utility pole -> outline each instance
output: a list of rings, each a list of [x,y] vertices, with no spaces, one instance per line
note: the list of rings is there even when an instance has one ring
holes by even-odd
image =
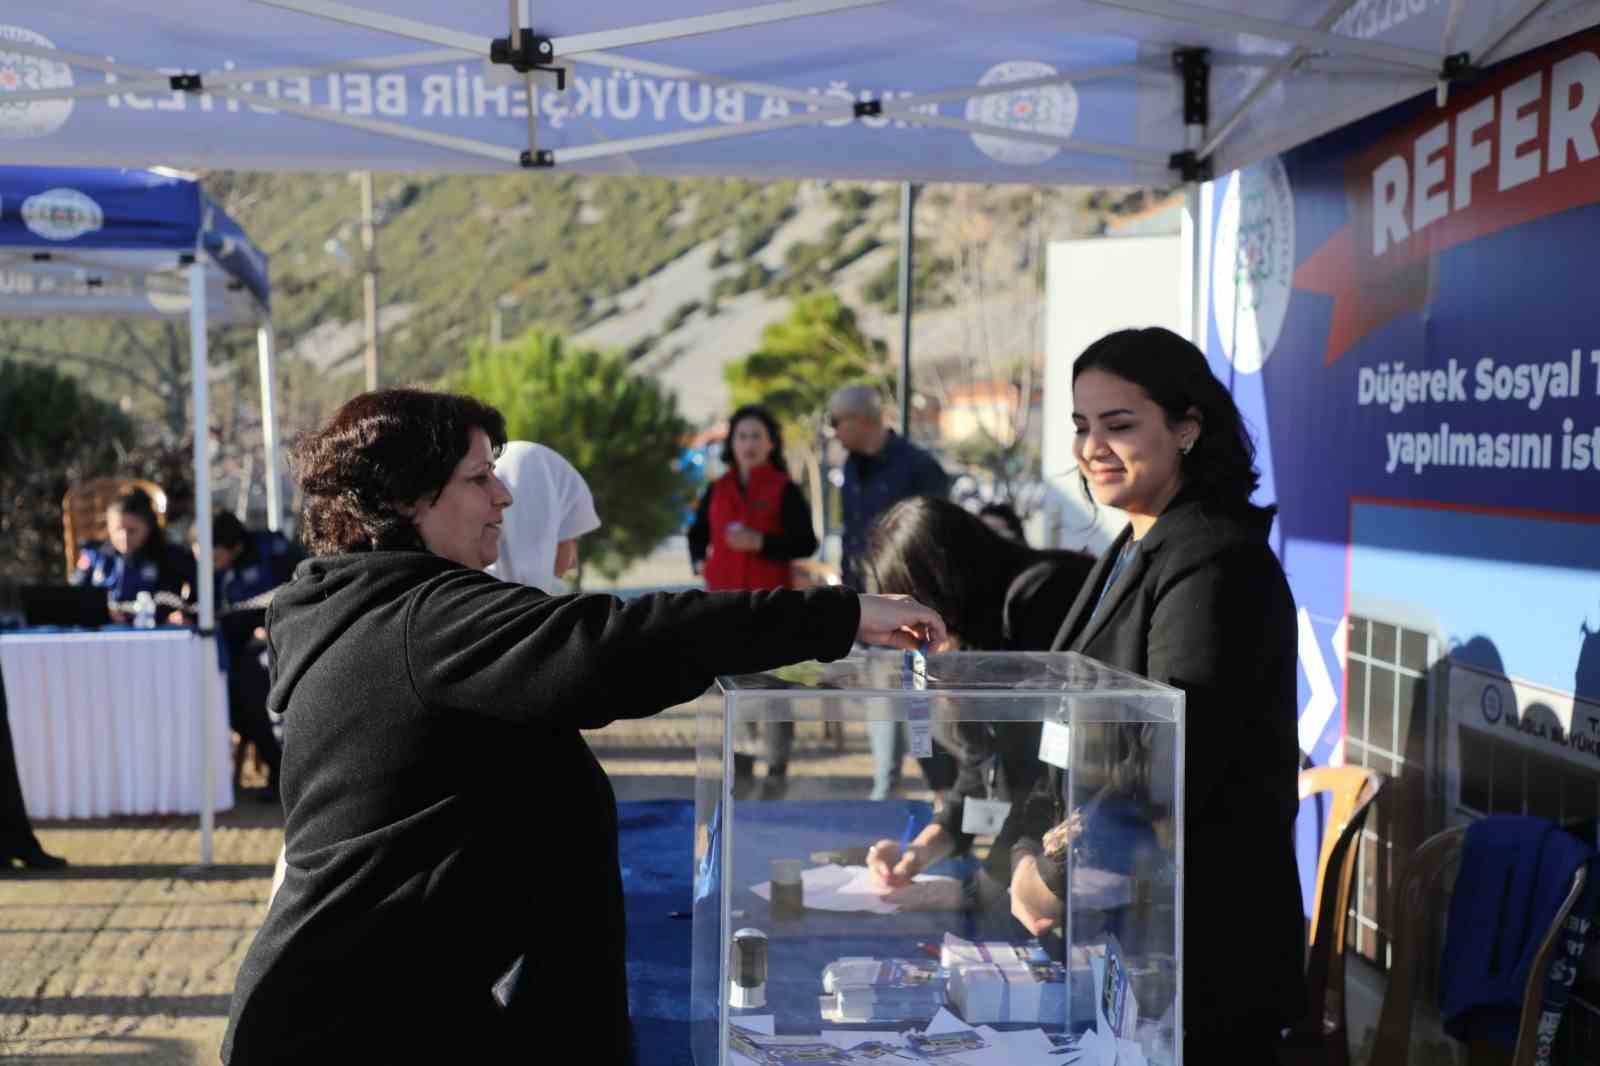
[[[909,441],[911,435],[911,356],[914,253],[914,208],[917,188],[912,182],[903,182],[901,189],[901,233],[898,292],[900,305],[901,342],[899,380],[899,422],[901,436]]]
[[[379,384],[378,266],[374,212],[374,195],[372,172],[363,170],[359,176],[362,204],[361,237],[364,256],[363,296],[366,338],[365,363],[366,389],[370,391],[377,389]]]

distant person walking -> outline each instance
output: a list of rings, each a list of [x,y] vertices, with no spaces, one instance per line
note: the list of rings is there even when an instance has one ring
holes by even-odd
[[[788,587],[792,560],[812,555],[818,544],[806,501],[787,472],[780,429],[773,415],[761,405],[746,405],[731,416],[721,458],[728,469],[703,495],[687,537],[694,571],[704,577],[708,591],[754,591]],[[750,723],[747,735],[736,740],[734,790],[742,795],[752,787],[757,748],[767,761],[767,774],[760,793],[763,799],[780,798],[786,790],[787,770],[795,733],[794,722]]]
[[[884,425],[880,394],[872,385],[858,384],[837,389],[829,402],[829,423],[849,455],[844,468],[841,570],[844,585],[857,589],[864,588],[863,576],[857,569],[865,555],[871,530],[878,517],[899,501],[916,496],[948,497],[950,484],[948,475],[933,456]],[[907,732],[902,722],[874,721],[866,723],[874,761],[873,799],[887,799],[898,786],[907,746]],[[929,782],[932,787],[948,787],[950,781]]]

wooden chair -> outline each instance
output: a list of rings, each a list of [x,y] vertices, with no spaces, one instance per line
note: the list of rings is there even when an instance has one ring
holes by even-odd
[[[1315,906],[1309,925],[1306,976],[1309,1012],[1289,1030],[1280,1056],[1284,1062],[1314,1066],[1349,1066],[1350,1058],[1345,996],[1346,923],[1361,834],[1374,801],[1387,782],[1386,775],[1363,767],[1312,767],[1299,774],[1299,796],[1302,801],[1319,794],[1330,794],[1332,806],[1327,815],[1316,877]]]
[[[1406,1066],[1410,1061],[1411,1028],[1423,945],[1428,937],[1431,919],[1437,914],[1449,881],[1458,873],[1467,827],[1459,827],[1434,834],[1415,851],[1396,891],[1396,927],[1390,976],[1378,1024],[1370,1066]],[[1508,1066],[1534,1066],[1538,1044],[1538,1022],[1542,1011],[1544,986],[1565,922],[1584,891],[1587,870],[1580,868],[1574,875],[1571,888],[1539,945],[1526,986],[1515,1048],[1509,1057],[1498,1047],[1477,1042],[1467,1045],[1468,1061],[1474,1065],[1493,1063]]]
[[[105,540],[108,535],[104,513],[111,502],[135,488],[143,490],[150,497],[160,526],[164,527],[167,507],[167,497],[163,489],[152,481],[131,477],[102,477],[81,483],[70,488],[62,500],[66,573],[69,581],[75,571],[80,550],[85,543]]]

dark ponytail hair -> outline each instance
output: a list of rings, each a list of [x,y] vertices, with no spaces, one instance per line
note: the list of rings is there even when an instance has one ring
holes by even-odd
[[[160,526],[151,498],[143,489],[132,488],[108,504],[107,511],[136,516],[146,523],[152,536],[159,536]]]
[[[1255,445],[1231,394],[1211,371],[1203,354],[1192,342],[1165,328],[1152,327],[1113,332],[1090,345],[1074,363],[1073,381],[1088,370],[1101,370],[1140,387],[1164,412],[1170,425],[1191,417],[1191,409],[1198,410],[1200,431],[1190,452],[1179,460],[1184,490],[1205,499],[1232,504],[1246,504],[1261,480],[1255,465]]]

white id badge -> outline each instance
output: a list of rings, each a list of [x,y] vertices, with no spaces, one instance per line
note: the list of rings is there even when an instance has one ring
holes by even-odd
[[[911,700],[908,712],[909,747],[911,756],[917,759],[932,758],[933,752],[930,707],[927,700],[919,698]],[[926,664],[926,643],[921,651],[906,651],[904,687],[914,691],[924,691],[927,685]]]
[[[970,797],[963,801],[963,812],[961,830],[965,834],[992,836],[998,834],[1010,811],[1011,803]]]
[[[1038,756],[1040,760],[1061,769],[1069,768],[1071,750],[1071,735],[1070,726],[1056,722],[1045,722],[1043,726]]]

